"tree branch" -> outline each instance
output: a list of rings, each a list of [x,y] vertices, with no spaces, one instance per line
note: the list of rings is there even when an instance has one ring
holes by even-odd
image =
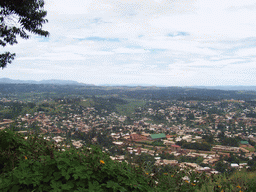
[[[7,52],[3,54],[0,54],[0,68],[4,69],[3,68],[9,63],[10,65],[12,61],[12,59],[13,61],[16,54],[15,53],[11,54],[10,52]]]

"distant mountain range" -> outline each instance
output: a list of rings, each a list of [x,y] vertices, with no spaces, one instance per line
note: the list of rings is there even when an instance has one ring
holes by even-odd
[[[156,86],[158,85],[142,84],[127,84],[123,85],[117,84],[102,84],[98,86],[108,87],[112,87],[110,86],[117,87],[159,87],[166,88],[170,87],[183,88],[190,89],[188,88],[199,89],[209,89],[214,90],[212,89],[220,90],[235,91],[239,90],[244,91],[256,91],[256,86],[239,86],[241,85],[233,86],[168,86],[162,85]]]
[[[250,91],[256,91],[256,86],[246,86],[236,85],[234,86],[191,86],[191,88],[207,89],[211,89],[226,90],[235,90]],[[186,88],[188,88],[187,86]]]
[[[76,81],[68,80],[58,80],[54,79],[48,80],[37,81],[31,80],[15,80],[7,78],[0,78],[0,84],[49,84],[66,85],[83,85],[85,86],[89,84],[80,83]]]
[[[169,86],[164,86],[158,85],[160,86],[148,84],[101,84],[98,86],[109,87],[167,87]]]
[[[15,80],[8,78],[0,78],[0,84],[46,84],[65,85],[73,85],[92,86],[96,86],[92,84],[86,84],[71,80],[59,80],[55,79],[47,80],[36,81],[32,80]],[[256,91],[256,86],[244,86],[238,85],[236,86],[172,86],[175,87],[186,88],[205,89],[228,90],[232,90],[251,91]],[[138,85],[140,84],[128,84],[124,85],[114,84],[103,84],[98,86],[101,86],[106,87],[110,86],[116,87],[114,86],[121,87],[166,87],[170,87],[168,86],[155,86],[148,84]]]

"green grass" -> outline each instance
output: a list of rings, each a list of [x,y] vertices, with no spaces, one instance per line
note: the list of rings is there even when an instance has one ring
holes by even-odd
[[[150,145],[155,141],[144,140],[142,141],[136,141],[136,143],[144,143],[148,145]]]
[[[94,105],[94,101],[91,99],[87,99],[78,103],[80,104],[78,105],[85,107],[92,107]]]
[[[129,103],[121,105],[117,105],[116,108],[119,114],[121,115],[132,116],[135,111],[138,107],[142,107],[145,106],[146,102],[146,101],[141,100],[127,99],[125,100]]]
[[[215,191],[235,192],[244,192],[246,191],[251,192],[255,192],[256,190],[256,172],[248,172],[245,170],[240,170],[242,171],[237,171],[235,172],[230,176],[229,177],[225,175],[218,175],[210,178],[200,190],[197,191],[203,192],[210,191],[208,192]]]
[[[255,152],[255,148],[253,147],[244,147],[245,149],[251,152]]]

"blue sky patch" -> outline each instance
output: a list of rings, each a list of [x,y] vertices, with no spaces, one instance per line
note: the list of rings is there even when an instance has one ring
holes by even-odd
[[[49,42],[49,37],[45,37],[35,36],[34,38],[39,42]]]
[[[157,53],[162,52],[167,50],[165,49],[150,49],[150,52],[153,53]]]
[[[83,40],[99,41],[105,41],[116,42],[120,42],[120,39],[116,38],[104,38],[95,36],[93,37],[88,37]]]
[[[170,33],[166,36],[172,37],[181,36],[189,36],[189,33],[185,32],[176,32],[172,33]]]

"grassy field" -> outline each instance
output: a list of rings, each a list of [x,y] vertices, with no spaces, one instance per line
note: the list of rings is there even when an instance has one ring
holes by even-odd
[[[136,141],[136,143],[148,143],[146,144],[150,145],[154,142],[153,141],[143,140],[139,141]]]
[[[253,147],[244,147],[245,149],[251,152],[255,152],[255,148]]]
[[[80,106],[87,107],[92,107],[94,105],[94,101],[91,99],[86,99],[80,102],[79,103]]]
[[[132,116],[132,114],[136,111],[134,110],[140,107],[144,107],[146,103],[146,101],[140,100],[127,99],[125,100],[129,103],[122,105],[117,105],[116,110],[117,108],[118,113],[121,115]]]

